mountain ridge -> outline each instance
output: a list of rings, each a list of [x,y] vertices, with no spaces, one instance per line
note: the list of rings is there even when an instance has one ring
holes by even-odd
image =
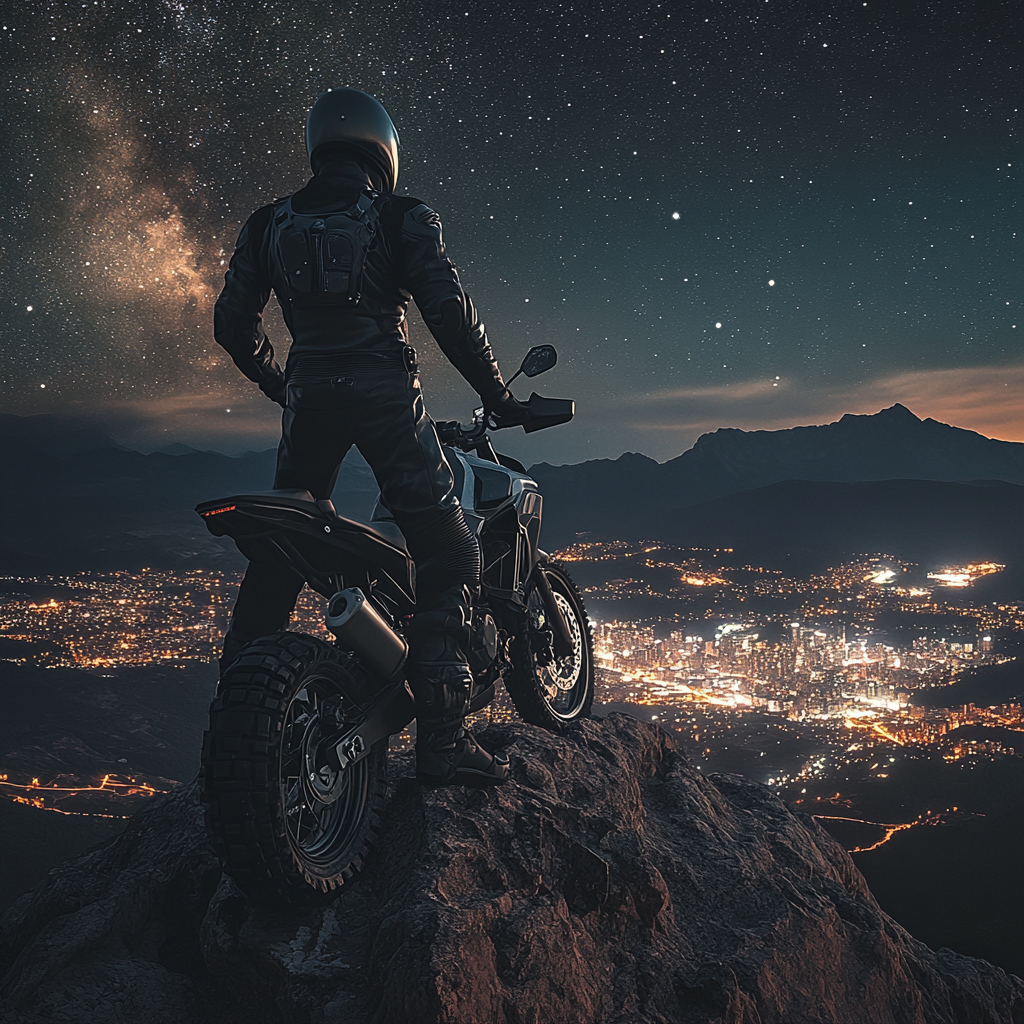
[[[848,414],[830,424],[755,431],[726,428],[702,435],[689,450],[663,464],[631,453],[614,460],[599,460],[560,468],[542,462],[529,468],[545,497],[545,531],[563,545],[579,534],[589,534],[595,539],[654,537],[667,512],[791,480],[845,483],[910,479],[950,482],[989,479],[1024,485],[1024,443],[996,440],[966,429],[915,416],[907,407],[898,404],[871,415]]]
[[[99,426],[83,434],[85,448],[79,447],[73,432],[68,434],[73,418],[4,416],[0,416],[0,472],[9,493],[20,500],[0,503],[0,573],[28,575],[89,569],[184,568],[241,568],[245,562],[232,545],[211,537],[193,509],[202,500],[272,487],[277,449],[269,449],[232,456],[182,445],[146,454],[119,445]],[[348,460],[341,471],[335,500],[342,515],[367,516],[378,493],[372,474],[363,460]]]
[[[946,424],[930,418],[922,420],[899,403],[871,415],[847,414],[830,424],[792,427],[776,431],[746,431],[727,427],[701,436],[692,448],[664,465],[684,468],[711,458],[732,466],[739,456],[740,461],[773,456],[777,459],[786,458],[791,466],[799,459],[815,479],[821,472],[848,474],[855,471],[860,479],[914,478],[937,479],[962,479],[964,466],[975,463],[974,477],[1003,478],[1008,471],[1015,478],[1008,482],[1024,483],[1024,444],[988,438],[977,432]],[[838,457],[860,455],[862,460],[857,469],[835,463]],[[916,461],[914,473],[906,472],[908,458]],[[743,482],[749,487],[753,476],[747,476]],[[808,478],[806,472],[791,475]]]
[[[753,559],[785,566],[798,574],[818,571],[855,553],[883,552],[906,561],[926,565],[937,557],[948,564],[982,561],[999,562],[1009,567],[986,585],[986,592],[994,585],[1024,593],[1024,538],[1019,524],[1024,521],[1024,486],[1003,481],[937,481],[929,480],[827,481],[788,480],[665,511],[653,525],[655,537],[686,546],[735,549],[738,561]]]
[[[768,524],[760,509],[767,488],[784,485],[793,494],[809,494],[826,508],[825,487],[809,491],[798,482],[859,484],[860,500],[880,481],[902,481],[888,490],[900,496],[900,512],[889,517],[892,532],[921,515],[940,523],[943,508],[964,508],[963,482],[989,479],[1024,486],[1024,446],[917,416],[898,403],[871,416],[848,414],[830,424],[758,432],[726,427],[701,436],[691,449],[662,464],[640,453],[564,466],[539,463],[529,469],[544,496],[543,546],[551,551],[582,539],[660,539],[697,547],[709,524],[677,511],[732,496],[747,516],[747,537],[757,539],[748,527]],[[23,574],[88,569],[151,567],[241,568],[242,561],[232,547],[211,539],[191,509],[198,500],[270,487],[275,459],[274,449],[231,457],[174,444],[148,455],[120,447],[100,428],[61,440],[71,418],[0,416],[0,469],[11,493],[29,499],[0,505],[0,572]],[[341,514],[366,519],[376,496],[376,482],[363,460],[347,460],[340,474],[333,501]],[[909,480],[928,480],[949,485],[930,491],[931,508],[917,507],[910,500]],[[974,517],[963,529],[975,535],[985,522],[984,504],[976,500]],[[715,546],[735,546],[734,538],[724,537]],[[884,509],[870,513],[884,527]],[[778,490],[767,496],[781,509]],[[734,508],[721,521],[737,522]],[[32,430],[35,421],[42,422],[38,439]]]

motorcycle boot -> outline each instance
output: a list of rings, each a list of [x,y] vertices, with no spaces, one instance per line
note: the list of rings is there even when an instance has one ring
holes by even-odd
[[[243,579],[230,624],[225,636],[219,666],[220,680],[246,647],[261,637],[287,629],[293,608],[304,581],[295,570],[278,561],[255,559],[250,564]]]
[[[417,780],[424,786],[460,785],[485,788],[505,781],[509,766],[507,754],[488,752],[465,726],[473,680],[463,652],[469,640],[468,588],[461,586],[448,590],[427,608],[419,611],[413,616],[409,631],[411,655],[406,673],[417,710],[417,737],[416,746]]]
[[[219,679],[223,680],[226,673],[238,658],[248,641],[240,639],[236,633],[229,629],[225,636],[221,655],[219,659]]]
[[[428,666],[422,663],[418,668],[422,674],[409,678],[417,709],[417,731],[416,750],[417,782],[426,787],[457,785],[480,788],[501,784],[505,780],[509,767],[508,757],[502,751],[492,754],[481,746],[464,722],[469,704],[472,677],[467,666],[454,664]]]

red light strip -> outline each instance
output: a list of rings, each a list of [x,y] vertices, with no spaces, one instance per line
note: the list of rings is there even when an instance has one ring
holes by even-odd
[[[235,505],[233,505],[210,511],[201,513],[203,517],[208,517],[237,509]]]

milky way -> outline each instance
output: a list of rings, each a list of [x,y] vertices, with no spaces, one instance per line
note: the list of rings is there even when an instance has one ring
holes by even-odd
[[[211,309],[240,224],[255,207],[299,187],[307,175],[301,134],[307,107],[325,87],[348,83],[372,92],[389,107],[403,140],[401,188],[439,209],[450,249],[508,367],[534,342],[555,342],[561,361],[539,390],[577,398],[581,415],[571,427],[514,443],[522,454],[562,461],[638,448],[667,458],[716,425],[782,426],[895,402],[1009,437],[1023,437],[1019,235],[1020,53],[1015,4],[769,2],[605,4],[100,2],[9,4],[1,34],[4,78],[0,291],[0,399],[6,412],[96,412],[134,441],[187,440],[234,447],[273,442],[274,411],[212,345]],[[434,415],[465,414],[473,398],[417,330]],[[288,350],[283,325],[271,309],[270,334],[282,355]]]

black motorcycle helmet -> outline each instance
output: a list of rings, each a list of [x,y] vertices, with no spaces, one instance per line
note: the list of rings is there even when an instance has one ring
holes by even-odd
[[[385,108],[371,95],[353,88],[331,89],[319,97],[309,112],[306,127],[306,146],[312,170],[316,173],[319,164],[331,156],[340,155],[353,156],[361,162],[369,162],[382,179],[385,191],[394,192],[398,178],[399,138],[393,123]]]

